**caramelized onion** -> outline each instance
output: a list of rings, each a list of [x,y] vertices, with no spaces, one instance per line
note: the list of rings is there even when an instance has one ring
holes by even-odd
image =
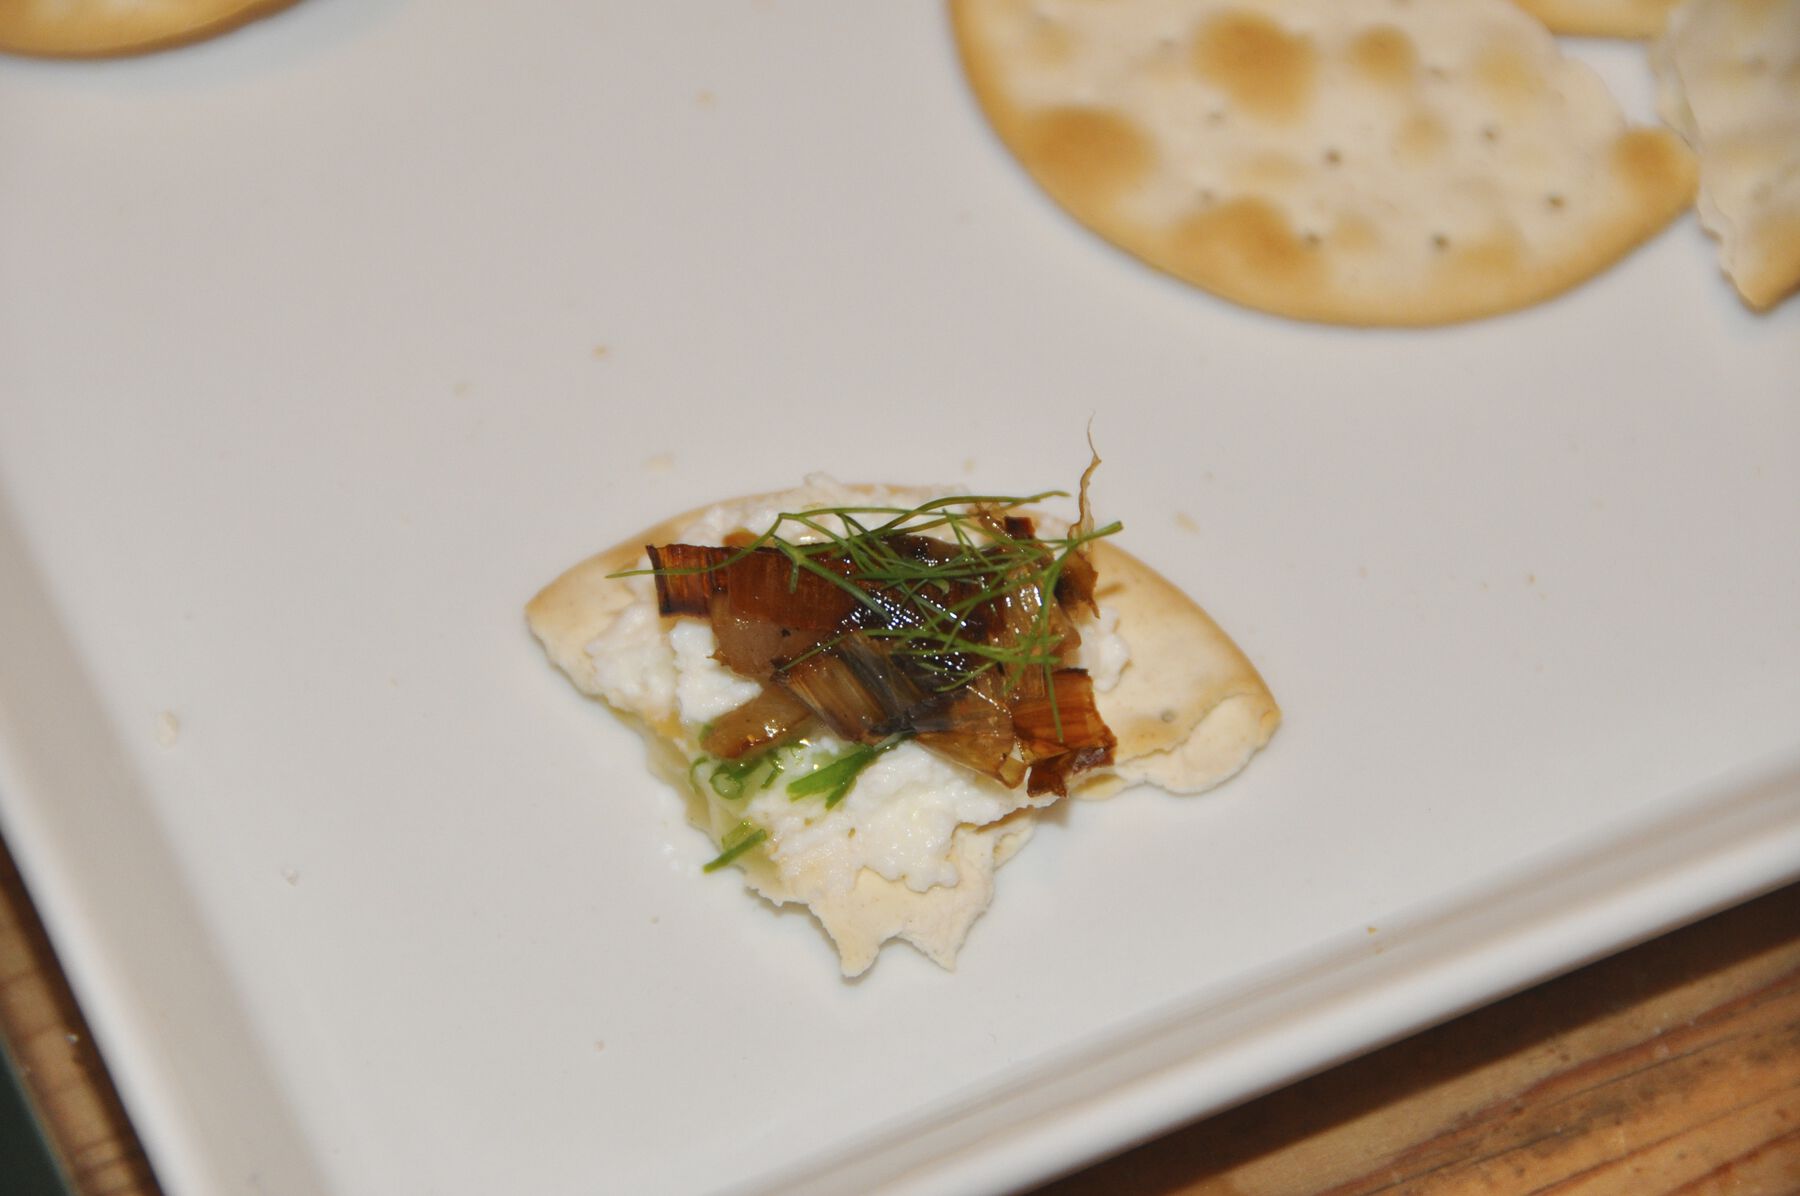
[[[902,532],[884,536],[884,542],[889,546],[921,563],[932,564],[942,564],[954,560],[958,554],[958,546],[943,540],[915,534]]]
[[[1026,790],[1034,796],[1052,792],[1066,796],[1069,779],[1078,773],[1110,763],[1117,741],[1096,708],[1091,678],[1081,669],[1056,669],[1047,688],[1040,686],[1041,692],[1013,702],[1013,715],[1021,752],[1031,763]]]
[[[927,700],[911,713],[911,727],[921,745],[954,762],[1001,781],[1011,787],[1017,784],[1024,764],[1011,755],[1015,740],[1013,717],[999,694],[999,681],[991,671],[961,690]]]
[[[918,686],[866,633],[858,632],[844,636],[830,647],[797,660],[776,674],[776,680],[790,691],[841,738],[868,743],[876,742],[905,728],[905,714],[925,698]]]
[[[768,681],[777,668],[814,648],[825,635],[821,632],[800,630],[769,621],[743,617],[735,613],[727,596],[717,593],[711,600],[710,616],[716,643],[714,658],[736,673],[754,680]]]
[[[811,711],[790,693],[778,686],[766,686],[759,695],[717,719],[702,740],[701,748],[710,754],[725,759],[736,759],[750,752],[781,743],[793,738],[811,718]]]
[[[1085,670],[1064,668],[1053,672],[1048,688],[1041,685],[1035,687],[1038,692],[1015,694],[1012,706],[1012,718],[1021,749],[1028,759],[1039,759],[1091,748],[1111,749],[1116,741],[1096,708],[1092,681]]]
[[[1085,609],[1092,615],[1098,616],[1098,605],[1094,596],[1097,583],[1097,571],[1083,551],[1076,550],[1067,554],[1063,561],[1056,584],[1056,596],[1059,603],[1067,609]]]
[[[1033,797],[1053,792],[1059,796],[1067,796],[1069,782],[1077,774],[1112,762],[1112,748],[1102,749],[1082,749],[1037,761],[1031,765],[1027,778],[1027,793]]]
[[[732,613],[740,618],[766,621],[790,628],[825,630],[837,626],[858,604],[856,597],[841,585],[798,566],[777,549],[758,549],[735,560],[723,571]]]
[[[728,549],[680,544],[662,546],[647,546],[646,551],[654,573],[659,613],[664,616],[683,615],[708,615],[710,597],[722,587],[722,577],[717,567],[732,554]]]

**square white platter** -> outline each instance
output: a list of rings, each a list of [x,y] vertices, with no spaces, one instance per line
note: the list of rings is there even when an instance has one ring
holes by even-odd
[[[1800,851],[1800,302],[1758,319],[1737,304],[1691,216],[1591,285],[1518,315],[1429,332],[1342,331],[1266,319],[1178,286],[1101,244],[1047,204],[991,138],[964,89],[939,7],[762,0],[658,5],[311,0],[217,41],[138,60],[79,64],[0,60],[0,816],[161,1175],[174,1193],[957,1192],[1023,1185],[1794,877]],[[696,502],[793,484],[807,471],[1015,493],[1075,483],[1089,420],[1105,461],[1093,493],[1134,550],[1198,596],[1262,668],[1288,716],[1272,747],[1226,788],[1196,800],[1139,792],[1066,810],[1007,868],[953,975],[893,946],[861,983],[842,983],[822,934],[697,868],[710,851],[644,767],[640,742],[548,668],[521,625],[522,602],[570,562]],[[1576,45],[1640,117],[1651,93],[1637,46]]]

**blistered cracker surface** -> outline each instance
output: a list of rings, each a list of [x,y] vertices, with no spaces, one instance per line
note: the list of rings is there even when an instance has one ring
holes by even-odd
[[[951,0],[952,18],[972,89],[1003,141],[1052,198],[1094,231],[1162,270],[1239,303],[1283,315],[1328,322],[1387,325],[1436,324],[1488,315],[1537,302],[1596,274],[1666,224],[1692,201],[1695,165],[1684,144],[1666,129],[1629,129],[1613,97],[1592,70],[1563,56],[1543,25],[1504,0]]]

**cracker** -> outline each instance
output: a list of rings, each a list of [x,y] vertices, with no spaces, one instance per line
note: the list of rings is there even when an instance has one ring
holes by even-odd
[[[1692,0],[1673,13],[1666,33],[1653,48],[1661,114],[1698,150],[1700,166],[1699,216],[1703,226],[1719,240],[1722,267],[1751,309],[1766,310],[1800,287],[1800,0]]]
[[[290,5],[294,0],[15,0],[0,3],[0,51],[55,57],[96,57],[144,52],[209,37]]]
[[[1679,0],[1514,0],[1519,6],[1539,19],[1553,32],[1567,35],[1624,38],[1651,38],[1662,30],[1668,14]]]
[[[1689,206],[1696,181],[1692,154],[1669,130],[1629,127],[1604,84],[1587,67],[1565,58],[1539,22],[1502,0],[950,0],[954,28],[972,90],[1003,142],[1054,199],[1090,229],[1161,270],[1240,304],[1307,320],[1366,325],[1432,325],[1486,316],[1539,302],[1602,271]]]
[[[1198,793],[1234,775],[1272,735],[1281,719],[1279,708],[1250,661],[1191,598],[1129,554],[1103,539],[1090,547],[1098,576],[1097,601],[1118,614],[1118,630],[1133,653],[1116,686],[1095,696],[1102,715],[1117,737],[1114,765],[1076,778],[1075,796],[1105,797],[1127,784],[1147,782],[1176,793]],[[994,871],[1030,837],[1032,803],[1021,791],[1018,810],[993,822],[959,826],[951,842],[958,883],[917,890],[863,868],[848,887],[826,882],[805,869],[780,871],[767,861],[747,856],[737,862],[750,888],[776,905],[799,904],[810,909],[835,943],[844,974],[854,976],[870,966],[884,941],[900,938],[949,969],[971,927],[992,900]],[[668,520],[573,566],[539,592],[526,607],[527,624],[550,658],[584,694],[604,696],[590,648],[638,598],[629,581],[611,575],[640,564],[644,545],[670,542],[697,522],[705,508]],[[652,767],[688,798],[689,819],[718,842],[732,821],[690,783],[682,729],[672,716],[655,722],[628,714],[650,743]],[[930,496],[924,490],[854,488],[872,501],[913,503]],[[738,500],[745,508],[781,504],[785,494]]]

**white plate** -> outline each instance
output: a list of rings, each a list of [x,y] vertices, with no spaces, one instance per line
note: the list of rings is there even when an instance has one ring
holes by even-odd
[[[1436,332],[1374,333],[1302,327],[1238,310],[1163,280],[1076,229],[1028,186],[971,110],[935,5],[308,2],[220,41],[134,62],[0,64],[0,776],[5,824],[160,1172],[174,1192],[974,1191],[1028,1182],[1800,873],[1800,303],[1755,320],[1735,302],[1691,218],[1591,286],[1521,315]],[[843,984],[820,932],[696,870],[709,851],[643,769],[639,743],[549,669],[521,626],[522,601],[573,559],[701,499],[792,483],[804,471],[1021,490],[1075,482],[1089,416],[1106,459],[1095,494],[1137,551],[1201,597],[1264,670],[1289,716],[1271,749],[1225,790],[1191,801],[1143,792],[1067,810],[1009,867],[954,976],[892,947],[863,983]],[[1633,47],[1584,47],[1641,111],[1648,93]]]

